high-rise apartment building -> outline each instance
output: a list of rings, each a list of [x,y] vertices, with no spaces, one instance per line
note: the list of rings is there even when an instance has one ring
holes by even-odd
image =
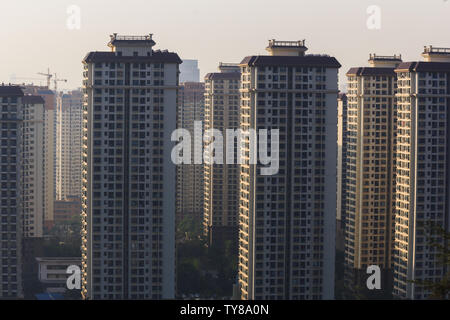
[[[347,97],[345,93],[339,93],[338,98],[338,107],[337,148],[337,194],[336,217],[336,245],[337,249],[343,251],[344,247],[345,214],[346,192],[346,164],[345,162],[347,151]]]
[[[37,271],[37,265],[35,262],[35,257],[42,254],[44,230],[44,223],[46,206],[45,197],[45,192],[47,188],[53,189],[53,184],[49,185],[45,184],[46,170],[45,161],[46,157],[45,150],[46,143],[45,138],[45,101],[41,96],[25,95],[22,99],[21,113],[22,121],[20,150],[21,154],[21,166],[17,168],[17,173],[20,177],[21,183],[21,202],[19,206],[21,210],[23,235],[22,248],[22,269],[23,289],[25,298],[29,298],[29,289],[33,279]]]
[[[244,141],[244,163],[240,168],[239,237],[239,282],[242,299],[332,299],[334,295],[336,197],[336,161],[338,70],[341,66],[335,58],[324,55],[307,55],[305,41],[280,41],[270,40],[268,49],[270,56],[249,56],[240,63],[242,73],[241,82],[240,124],[242,129],[279,129],[279,169],[276,175],[261,175],[262,164],[254,165],[249,162],[250,152],[248,142]]]
[[[206,163],[204,174],[204,215],[203,224],[204,234],[208,237],[210,245],[223,246],[226,241],[231,241],[233,247],[237,248],[238,241],[239,187],[239,166],[236,159],[231,163],[227,163],[224,155],[222,164]],[[221,131],[223,138],[223,147],[228,145],[226,130],[236,130],[240,128],[239,102],[240,94],[240,68],[238,64],[220,63],[219,68],[220,72],[210,73],[205,76],[205,116],[204,127],[205,131],[213,129]],[[237,156],[237,147],[233,151]],[[231,145],[238,145],[233,141]]]
[[[50,228],[53,224],[53,205],[55,198],[55,164],[56,154],[55,150],[56,132],[55,114],[56,104],[56,96],[54,92],[45,87],[27,85],[23,87],[24,95],[34,95],[42,97],[45,101],[44,118],[44,188],[43,192],[44,198],[44,226]]]
[[[450,49],[430,47],[425,48],[423,53],[424,61],[401,63],[395,70],[398,80],[397,102],[398,106],[397,141],[397,152],[396,161],[397,165],[395,218],[394,271],[394,295],[399,298],[414,299],[425,299],[430,293],[421,286],[411,282],[413,280],[439,281],[448,270],[439,264],[436,247],[431,246],[426,224],[431,223],[442,227],[448,232],[450,228],[449,200],[450,196],[450,160],[449,156],[450,144]],[[443,243],[441,239],[435,235],[434,240]]]
[[[194,153],[191,152],[191,164],[179,164],[177,167],[177,183],[176,206],[176,215],[177,221],[181,221],[186,218],[193,219],[197,224],[201,224],[203,213],[204,180],[203,173],[204,167],[203,163],[194,163]],[[196,122],[203,127],[204,113],[204,100],[205,84],[198,82],[187,82],[180,84],[178,97],[177,128],[187,130],[191,136],[191,150],[202,154],[202,143],[195,143],[194,136],[194,126]]]
[[[1,190],[0,209],[0,275],[1,279],[0,284],[0,298],[14,298],[23,297],[21,261],[22,253],[22,235],[21,186],[20,174],[17,169],[21,164],[21,153],[20,149],[21,143],[22,115],[21,109],[22,107],[23,91],[17,86],[7,86],[1,85],[0,88],[0,128],[1,132],[0,137],[0,149],[1,153],[0,158],[0,186]]]
[[[392,261],[393,228],[395,179],[396,100],[397,79],[394,70],[401,62],[401,56],[380,56],[373,54],[369,58],[370,66],[351,68],[347,73],[348,80],[347,89],[347,139],[345,163],[346,175],[344,187],[346,197],[345,208],[345,256],[346,280],[349,286],[364,285],[367,277],[367,267],[373,265],[379,266],[382,271],[382,289],[387,293],[391,292],[392,278],[390,274]]]
[[[81,151],[82,99],[82,93],[79,89],[59,95],[57,103],[56,122],[56,194],[55,193],[56,200],[63,200],[69,197],[76,196],[81,197]]]
[[[188,59],[183,59],[180,68],[179,82],[181,83],[190,82],[200,82],[200,71],[198,67],[198,60]]]
[[[15,169],[19,180],[20,191],[18,197],[17,209],[20,217],[21,241],[21,276],[23,283],[23,290],[25,298],[29,298],[30,290],[37,268],[35,257],[42,254],[45,226],[50,227],[53,214],[53,190],[54,182],[53,161],[54,157],[53,150],[53,112],[52,103],[54,99],[53,93],[46,88],[30,85],[23,85],[20,89],[23,95],[19,102],[18,115],[21,121],[19,130],[21,142],[17,145],[20,162]]]
[[[152,35],[140,36],[121,36],[113,34],[109,43],[110,52],[90,52],[84,59],[84,79],[82,179],[82,295],[84,299],[161,299],[174,297],[175,251],[175,166],[171,159],[172,145],[171,136],[176,127],[179,58],[177,54],[153,49],[154,43]]]
[[[44,229],[44,214],[45,210],[44,193],[46,188],[45,183],[45,136],[44,132],[45,128],[45,102],[43,98],[39,96],[35,96],[25,95],[22,99],[22,120],[21,159],[22,163],[20,170],[22,189],[23,194],[21,208],[23,211],[23,236],[27,238],[39,238],[43,237]]]

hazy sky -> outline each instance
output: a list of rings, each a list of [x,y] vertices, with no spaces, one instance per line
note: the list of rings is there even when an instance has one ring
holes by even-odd
[[[219,62],[240,62],[246,55],[265,54],[268,39],[291,40],[305,39],[310,53],[325,53],[335,56],[342,64],[340,83],[345,83],[344,73],[352,66],[366,66],[369,53],[388,55],[401,52],[404,61],[421,59],[420,55],[425,45],[450,47],[450,0],[244,0],[16,0],[12,1],[0,0],[0,33],[1,37],[0,64],[0,82],[8,83],[13,73],[18,78],[40,78],[36,73],[46,71],[49,66],[52,72],[70,81],[66,84],[59,84],[60,88],[68,89],[81,86],[82,59],[88,51],[109,50],[106,46],[110,34],[142,35],[153,32],[157,49],[166,49],[177,52],[182,59],[199,59],[201,77],[208,72],[215,71]],[[77,5],[81,11],[81,24],[79,30],[70,30],[67,26],[67,8],[71,5]],[[381,29],[369,30],[366,23],[370,15],[366,11],[370,5],[377,5],[381,10]],[[46,81],[33,80],[38,84]]]

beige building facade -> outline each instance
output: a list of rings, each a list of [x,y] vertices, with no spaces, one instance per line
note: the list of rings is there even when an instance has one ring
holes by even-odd
[[[449,208],[450,190],[450,160],[449,156],[450,144],[450,49],[427,46],[423,52],[424,61],[406,62],[399,65],[395,70],[398,81],[398,90],[396,95],[398,107],[397,144],[397,164],[395,216],[395,234],[393,266],[394,274],[394,295],[399,298],[408,299],[423,299],[428,297],[431,292],[410,281],[418,280],[435,282],[441,280],[447,270],[439,263],[438,251],[430,243],[431,239],[427,225],[432,224],[450,232],[450,212]],[[435,234],[432,241],[442,245],[444,240]]]
[[[56,125],[56,161],[55,166],[56,178],[55,194],[56,200],[63,200],[69,196],[81,197],[81,150],[82,102],[82,92],[78,90],[74,90],[69,92],[60,94],[57,100]]]
[[[43,237],[44,229],[45,206],[44,197],[46,188],[45,181],[45,119],[45,102],[43,98],[39,96],[28,96],[23,96],[22,103],[23,120],[22,125],[22,178],[23,196],[22,200],[24,237],[30,238]]]
[[[397,80],[394,70],[401,62],[401,56],[382,56],[371,54],[369,59],[370,67],[351,68],[347,73],[348,81],[347,104],[347,149],[345,161],[346,171],[345,187],[346,191],[345,216],[345,272],[347,285],[351,287],[358,285],[364,286],[368,266],[376,265],[383,271],[382,278],[382,289],[390,292],[392,283],[391,276],[394,225],[395,183],[395,150],[396,128],[396,98]]]
[[[238,237],[239,169],[236,157],[232,163],[227,163],[225,153],[224,155],[223,164],[205,164],[204,177],[204,207],[203,230],[211,245],[223,246],[228,240],[233,247],[237,249]],[[221,131],[223,138],[223,147],[228,145],[226,130],[236,130],[240,128],[239,118],[240,84],[240,69],[238,64],[220,63],[218,72],[205,75],[205,118],[204,125],[205,131],[213,129]],[[232,145],[237,146],[237,141],[231,141]],[[234,148],[233,151],[236,156],[238,149]],[[207,153],[207,157],[212,156]]]

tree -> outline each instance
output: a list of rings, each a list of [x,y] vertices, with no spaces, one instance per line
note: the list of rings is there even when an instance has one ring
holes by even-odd
[[[196,238],[177,243],[177,287],[179,296],[186,295],[199,294],[201,298],[220,298],[231,297],[232,293],[233,285],[236,279],[238,262],[237,255],[231,243],[225,243],[224,247],[211,246],[207,246],[204,240]]]
[[[198,220],[194,217],[190,216],[186,216],[178,223],[177,228],[177,239],[197,239],[201,238],[202,232],[202,226],[201,221],[196,221]]]
[[[436,253],[438,264],[444,266],[445,273],[441,280],[436,282],[425,280],[412,280],[411,282],[431,292],[428,299],[448,299],[450,291],[450,249],[449,245],[450,241],[450,233],[448,232],[441,226],[434,223],[427,223],[424,228],[427,232],[428,244],[433,248]]]

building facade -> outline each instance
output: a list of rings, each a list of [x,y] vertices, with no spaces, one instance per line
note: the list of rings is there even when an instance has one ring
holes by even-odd
[[[55,166],[56,176],[56,192],[55,194],[56,200],[63,200],[69,196],[74,196],[81,197],[81,136],[82,132],[81,128],[82,124],[82,91],[75,90],[59,95],[57,103],[56,124],[56,162]]]
[[[141,36],[121,36],[113,34],[109,43],[110,52],[90,52],[84,59],[83,149],[82,194],[82,295],[84,299],[166,299],[174,297],[175,251],[175,166],[171,159],[172,143],[171,136],[176,127],[177,94],[178,88],[178,67],[181,61],[177,54],[152,49],[155,44],[151,35]]]
[[[81,263],[81,259],[78,257],[36,257],[36,261],[38,265],[38,279],[39,281],[45,289],[45,292],[50,293],[59,293],[63,294],[67,292],[67,282],[68,278],[71,274],[67,273],[68,268],[72,266],[80,267]]]
[[[27,85],[22,89],[26,95],[33,95],[42,97],[45,103],[44,114],[44,187],[43,191],[44,197],[44,227],[49,229],[53,224],[53,206],[55,198],[55,190],[56,180],[55,176],[56,146],[56,124],[55,120],[56,114],[56,96],[54,92],[46,87],[43,87],[31,85]]]
[[[177,221],[181,221],[186,218],[193,219],[195,223],[200,225],[203,214],[203,200],[204,180],[203,173],[204,167],[203,163],[194,163],[194,153],[191,153],[191,164],[181,164],[177,166],[177,184],[176,207],[176,213]],[[204,98],[205,84],[198,82],[187,82],[180,84],[178,103],[177,122],[177,128],[187,130],[191,136],[191,150],[202,154],[201,144],[195,143],[194,136],[194,126],[196,122],[202,127],[204,119]]]
[[[398,91],[396,95],[398,106],[396,200],[395,210],[394,277],[394,296],[406,299],[424,299],[431,293],[421,286],[411,282],[413,280],[439,281],[447,271],[440,263],[435,247],[431,245],[427,224],[434,224],[449,232],[450,228],[449,202],[450,196],[450,161],[449,157],[450,139],[450,49],[430,47],[425,48],[423,53],[424,61],[402,63],[395,70],[398,81]],[[433,241],[443,245],[443,239],[434,234]]]
[[[401,56],[384,56],[370,55],[370,67],[351,68],[347,74],[348,79],[347,90],[348,107],[347,116],[347,142],[345,190],[346,196],[345,211],[345,252],[346,282],[351,287],[356,285],[365,286],[367,267],[373,265],[379,266],[382,271],[382,289],[387,293],[391,293],[392,283],[391,269],[393,244],[395,189],[395,150],[396,128],[396,97],[397,82],[394,70],[401,62]]]
[[[22,114],[21,110],[22,106],[23,92],[18,86],[8,86],[0,85],[0,100],[1,112],[0,123],[1,133],[0,137],[1,149],[1,172],[0,181],[1,185],[0,216],[1,221],[0,236],[1,249],[0,252],[0,274],[1,278],[0,285],[0,298],[4,299],[9,298],[19,298],[23,297],[21,261],[22,255],[22,240],[23,236],[22,229],[21,195],[21,182],[20,175],[17,169],[21,167],[21,155],[20,148],[21,144]]]
[[[270,56],[249,56],[240,63],[242,75],[241,82],[240,124],[242,129],[279,129],[279,169],[277,174],[264,176],[260,173],[263,166],[249,164],[250,151],[247,139],[243,144],[244,162],[240,169],[239,232],[239,263],[238,276],[242,299],[333,299],[334,293],[336,197],[336,160],[338,73],[340,65],[335,58],[324,55],[307,55],[304,41],[282,41],[270,40],[268,49]]]
[[[39,238],[43,237],[44,230],[45,202],[45,154],[45,130],[45,102],[42,97],[26,95],[22,99],[22,142],[21,146],[22,160],[21,175],[23,191],[22,205],[23,215],[23,236],[27,238]]]
[[[239,185],[239,166],[236,158],[231,164],[227,163],[224,155],[222,164],[205,163],[204,178],[204,211],[203,226],[204,234],[208,237],[210,245],[224,246],[225,242],[230,241],[233,247],[237,248],[238,241]],[[240,128],[239,118],[240,80],[240,68],[238,64],[228,64],[222,63],[218,66],[220,72],[210,73],[205,76],[205,116],[204,127],[205,131],[215,129],[222,133],[224,146],[228,145],[226,130],[236,130]],[[232,150],[237,156],[237,147]],[[232,141],[233,145],[237,145],[236,141]]]

